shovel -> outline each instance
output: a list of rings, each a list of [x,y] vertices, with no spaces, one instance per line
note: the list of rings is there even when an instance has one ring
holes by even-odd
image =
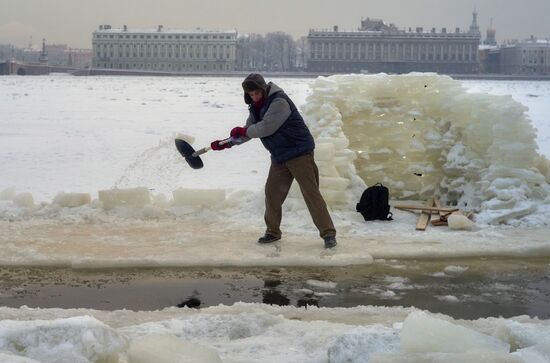
[[[204,165],[200,157],[203,154],[211,150],[210,146],[205,147],[199,150],[195,151],[193,147],[187,142],[181,139],[175,139],[175,144],[178,151],[185,159],[191,168],[196,169],[201,169]],[[233,145],[238,145],[246,141],[230,137],[219,142],[220,145],[224,145],[229,143]]]

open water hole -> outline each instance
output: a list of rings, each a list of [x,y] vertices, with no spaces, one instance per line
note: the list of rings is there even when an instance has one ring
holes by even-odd
[[[53,308],[90,308],[102,310],[155,310],[174,306],[200,308],[221,304],[230,305],[238,301],[282,305],[332,307],[351,307],[361,305],[394,306],[410,306],[446,314],[456,318],[472,319],[491,316],[510,317],[520,315],[536,316],[546,319],[550,318],[550,259],[495,259],[483,258],[428,261],[424,260],[378,260],[370,265],[335,267],[225,267],[85,270],[65,268],[0,267],[0,305],[12,307]]]

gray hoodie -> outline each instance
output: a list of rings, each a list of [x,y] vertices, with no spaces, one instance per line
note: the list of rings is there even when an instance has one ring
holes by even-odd
[[[262,138],[273,134],[281,127],[291,114],[291,110],[290,106],[286,100],[282,98],[275,98],[272,102],[261,121],[254,123],[254,119],[252,115],[249,116],[246,122],[248,138]],[[265,96],[266,100],[270,96],[278,92],[284,91],[280,87],[270,81],[268,84],[268,94]]]

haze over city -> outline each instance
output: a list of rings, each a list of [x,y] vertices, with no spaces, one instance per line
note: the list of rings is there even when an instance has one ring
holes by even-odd
[[[21,47],[27,46],[32,39],[35,46],[45,37],[49,43],[64,43],[72,47],[91,48],[91,33],[101,24],[110,24],[116,28],[125,24],[132,28],[153,28],[162,23],[167,28],[188,29],[198,27],[210,29],[237,29],[239,34],[284,31],[296,38],[307,35],[309,29],[330,28],[336,24],[343,30],[353,30],[359,26],[361,17],[380,18],[401,28],[421,26],[428,28],[434,27],[467,28],[471,22],[471,13],[475,8],[479,14],[479,23],[482,33],[489,27],[491,18],[499,40],[528,38],[530,34],[543,39],[550,38],[550,23],[546,20],[550,10],[550,2],[546,0],[507,1],[499,0],[469,0],[460,2],[448,0],[417,0],[406,2],[395,0],[384,1],[358,0],[327,1],[305,0],[300,1],[280,0],[276,2],[241,0],[190,0],[183,2],[171,0],[158,0],[154,2],[142,0],[91,1],[49,0],[46,7],[42,0],[29,0],[21,2],[0,0],[0,43],[6,43]]]

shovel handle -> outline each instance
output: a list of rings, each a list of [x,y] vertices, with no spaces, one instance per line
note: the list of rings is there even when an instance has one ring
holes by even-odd
[[[192,155],[192,157],[196,157],[201,155],[211,150],[212,149],[211,146],[207,146],[194,152]],[[230,137],[219,142],[219,145],[224,145],[232,141],[232,138]]]
[[[201,155],[211,150],[211,147],[209,146],[196,151],[192,154],[192,157],[196,157]]]

